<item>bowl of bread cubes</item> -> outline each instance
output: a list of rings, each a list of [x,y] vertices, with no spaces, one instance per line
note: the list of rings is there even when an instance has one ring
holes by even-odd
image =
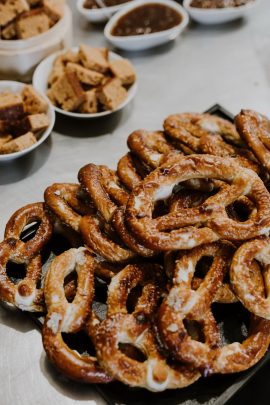
[[[33,86],[42,94],[46,94],[57,112],[66,115],[77,118],[97,118],[110,114],[123,108],[132,100],[135,95],[137,87],[136,74],[132,65],[128,59],[125,59],[105,48],[97,48],[86,45],[80,45],[79,47],[70,49],[64,52],[59,52],[48,57],[38,65],[33,76]]]
[[[0,79],[30,80],[33,72],[38,63],[53,52],[55,52],[70,46],[72,39],[72,14],[69,8],[65,3],[65,0],[0,0],[0,57],[1,61],[0,70]]]
[[[32,151],[45,141],[50,134],[53,128],[55,120],[55,113],[47,98],[43,96],[30,85],[26,85],[22,83],[13,81],[0,81],[0,162],[8,161],[22,156]]]

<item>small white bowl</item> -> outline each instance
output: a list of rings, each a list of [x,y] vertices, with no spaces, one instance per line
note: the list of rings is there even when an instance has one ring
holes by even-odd
[[[29,153],[35,149],[45,141],[51,133],[54,126],[55,120],[55,114],[54,110],[51,105],[48,98],[41,94],[40,95],[45,98],[48,103],[48,109],[47,114],[49,121],[49,126],[42,134],[35,144],[34,144],[28,148],[21,150],[21,151],[8,154],[0,154],[0,162],[4,162],[12,160],[23,156]],[[20,93],[25,85],[24,83],[13,81],[0,81],[0,93],[6,91],[14,93]]]
[[[189,17],[185,9],[174,1],[170,0],[152,0],[146,1],[140,0],[136,0],[131,3],[133,4],[128,4],[124,9],[116,13],[105,26],[104,34],[108,41],[116,47],[128,51],[134,51],[147,49],[161,45],[175,39],[186,27],[189,21]],[[161,4],[172,8],[182,16],[182,20],[177,26],[163,31],[142,35],[120,36],[115,36],[111,34],[113,28],[121,17],[140,6],[151,4]]]
[[[0,40],[0,79],[30,81],[34,69],[40,61],[53,52],[55,52],[70,46],[72,42],[72,14],[69,7],[65,6],[64,16],[51,28],[47,31],[43,33],[27,39],[11,40]]]
[[[128,2],[113,6],[95,9],[88,9],[83,6],[85,2],[85,0],[77,0],[77,8],[80,14],[84,17],[89,21],[93,23],[99,23],[108,21],[112,16],[115,13],[123,8],[127,6]],[[129,0],[132,1],[134,0]]]
[[[204,9],[192,7],[190,5],[193,0],[184,0],[183,5],[190,15],[192,19],[202,24],[217,24],[229,22],[245,16],[256,6],[259,4],[260,0],[255,0],[242,6],[236,7],[230,7],[215,9],[214,8],[210,9]]]
[[[48,79],[50,74],[53,67],[53,63],[56,57],[64,52],[62,50],[61,52],[57,52],[44,59],[37,67],[34,73],[33,78],[33,85],[42,95],[46,95],[48,88]],[[128,94],[126,98],[123,103],[118,106],[115,110],[108,110],[96,113],[91,114],[87,113],[69,112],[62,109],[53,105],[54,110],[61,114],[71,117],[76,118],[80,118],[87,119],[103,117],[111,114],[124,108],[134,97],[136,93],[137,89],[137,80],[128,90]],[[115,53],[110,51],[109,54],[109,60],[118,60],[123,58]],[[77,52],[79,48],[75,47],[76,48],[71,48],[72,51]]]

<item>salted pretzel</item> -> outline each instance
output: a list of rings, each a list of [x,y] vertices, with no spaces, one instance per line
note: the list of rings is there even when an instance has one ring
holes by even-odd
[[[235,126],[230,122],[219,117],[208,114],[196,114],[184,113],[169,116],[164,122],[164,127],[166,135],[173,141],[175,145],[183,149],[186,154],[202,153],[225,157],[234,157],[239,164],[258,172],[260,169],[254,158],[253,154],[244,147],[244,144],[236,130]]]
[[[154,252],[141,245],[132,235],[126,226],[122,212],[122,208],[126,205],[128,194],[122,187],[120,182],[116,174],[105,166],[98,166],[91,164],[82,168],[79,173],[79,179],[83,186],[95,203],[98,210],[99,215],[90,215],[86,216],[81,220],[80,229],[85,242],[89,246],[100,255],[110,262],[126,262],[134,258],[138,254],[146,257],[153,256]],[[104,233],[104,227],[108,229]]]
[[[201,244],[213,242],[220,239],[235,240],[246,240],[269,232],[270,218],[270,198],[269,194],[260,178],[252,171],[239,166],[233,159],[207,155],[192,155],[183,157],[173,164],[161,166],[153,172],[132,191],[126,209],[126,221],[137,238],[148,248],[162,250],[190,249]],[[216,194],[209,197],[200,206],[184,209],[177,212],[171,212],[157,218],[153,218],[153,206],[156,201],[168,199],[172,194],[174,189],[179,183],[194,178],[204,178],[218,180],[223,182]],[[225,208],[244,195],[249,197],[257,208],[245,222],[236,221],[228,216]]]
[[[252,151],[259,161],[268,172],[270,171],[270,122],[268,118],[263,115],[252,110],[242,110],[235,118],[235,123],[237,128],[240,135]]]
[[[159,353],[151,325],[150,318],[156,308],[161,291],[156,282],[161,277],[160,269],[137,265],[127,267],[111,280],[108,295],[108,317],[96,328],[95,343],[98,358],[103,367],[117,379],[131,386],[143,387],[155,392],[188,386],[200,377],[200,373],[178,363],[172,368],[166,363],[166,358]],[[130,291],[140,284],[143,286],[143,291],[132,313],[128,313],[126,305]],[[135,349],[139,350],[145,358],[141,362]]]
[[[42,331],[43,344],[48,357],[61,372],[70,378],[76,380],[89,383],[102,383],[111,381],[111,377],[102,370],[95,357],[85,354],[81,355],[77,351],[70,349],[63,339],[62,333],[75,333],[83,329],[91,310],[91,306],[94,294],[94,261],[92,255],[84,248],[70,249],[54,259],[46,275],[44,291],[47,308],[48,312],[46,316]],[[78,277],[76,294],[72,302],[67,301],[63,285],[65,277],[69,275],[72,271],[76,271]]]
[[[25,263],[37,254],[39,254],[42,249],[48,242],[52,236],[53,228],[53,222],[50,216],[45,209],[44,203],[32,203],[34,204],[29,204],[16,211],[11,217],[6,225],[4,235],[5,239],[15,239],[17,242],[16,250],[13,254],[13,261],[16,263]],[[21,235],[26,226],[36,222],[39,225],[33,237],[29,241],[23,242],[21,239]]]
[[[182,152],[177,151],[167,140],[163,132],[161,131],[155,131],[137,130],[130,134],[127,141],[128,146],[133,153],[137,155],[142,161],[153,169],[161,165],[165,155],[172,154],[172,153],[178,155]]]
[[[81,187],[77,184],[65,183],[55,183],[47,188],[44,194],[44,198],[46,203],[54,214],[66,225],[70,227],[74,230],[78,232],[81,219],[83,215],[91,214],[95,212],[94,206],[88,200],[88,205],[86,202],[79,198],[81,191]]]
[[[242,245],[235,254],[231,265],[230,276],[232,286],[235,293],[244,306],[252,313],[266,319],[270,319],[270,299],[269,295],[270,289],[269,285],[270,243],[270,238],[263,238],[261,239],[255,239]]]
[[[151,172],[151,168],[147,167],[140,159],[138,159],[133,153],[129,152],[121,158],[118,162],[117,168],[117,172],[118,176],[122,183],[128,190],[132,190],[143,178]]]
[[[217,323],[211,309],[211,305],[228,269],[232,252],[230,246],[221,242],[198,247],[180,257],[176,264],[172,287],[162,303],[159,311],[157,324],[161,338],[174,357],[190,364],[203,370],[205,375],[219,373],[223,374],[242,371],[250,367],[260,360],[267,350],[269,343],[270,322],[260,318],[254,318],[251,314],[251,323],[248,336],[242,343],[234,342],[230,344],[222,344],[222,340]],[[197,291],[192,289],[192,280],[198,262],[203,256],[212,257],[213,261]],[[188,324],[193,325],[195,320],[202,328],[203,340],[191,336],[188,331]]]

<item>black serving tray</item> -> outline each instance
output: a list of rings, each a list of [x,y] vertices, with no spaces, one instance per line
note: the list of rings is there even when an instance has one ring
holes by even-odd
[[[262,360],[256,365],[247,371],[239,373],[227,375],[216,375],[204,378],[200,378],[197,382],[186,388],[177,390],[170,390],[160,393],[153,393],[144,389],[128,387],[119,382],[115,382],[105,385],[95,385],[96,389],[109,405],[147,405],[151,404],[156,405],[224,405],[249,382],[254,376],[270,359],[270,352],[269,350]],[[216,104],[204,112],[206,112],[233,121],[233,115],[221,106]],[[241,317],[245,319],[245,313],[239,304],[230,304],[231,308],[229,312],[234,316],[223,322],[228,324],[232,318],[238,317],[241,324]],[[44,319],[34,314],[30,314],[31,317],[38,326],[41,327]],[[237,335],[237,325],[231,323],[232,334]],[[30,227],[22,238],[27,237],[31,231]]]

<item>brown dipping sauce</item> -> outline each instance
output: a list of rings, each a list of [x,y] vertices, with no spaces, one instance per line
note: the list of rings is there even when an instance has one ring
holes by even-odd
[[[181,14],[172,8],[168,6],[157,3],[152,3],[154,4],[149,4],[140,6],[130,11],[121,17],[111,31],[111,34],[115,36],[123,36],[142,35],[149,34],[166,30],[174,27],[178,25],[182,20]]]
[[[129,2],[131,0],[103,0],[104,4],[108,7],[114,6]],[[96,1],[94,0],[85,0],[83,7],[87,9],[99,9],[100,7]]]

